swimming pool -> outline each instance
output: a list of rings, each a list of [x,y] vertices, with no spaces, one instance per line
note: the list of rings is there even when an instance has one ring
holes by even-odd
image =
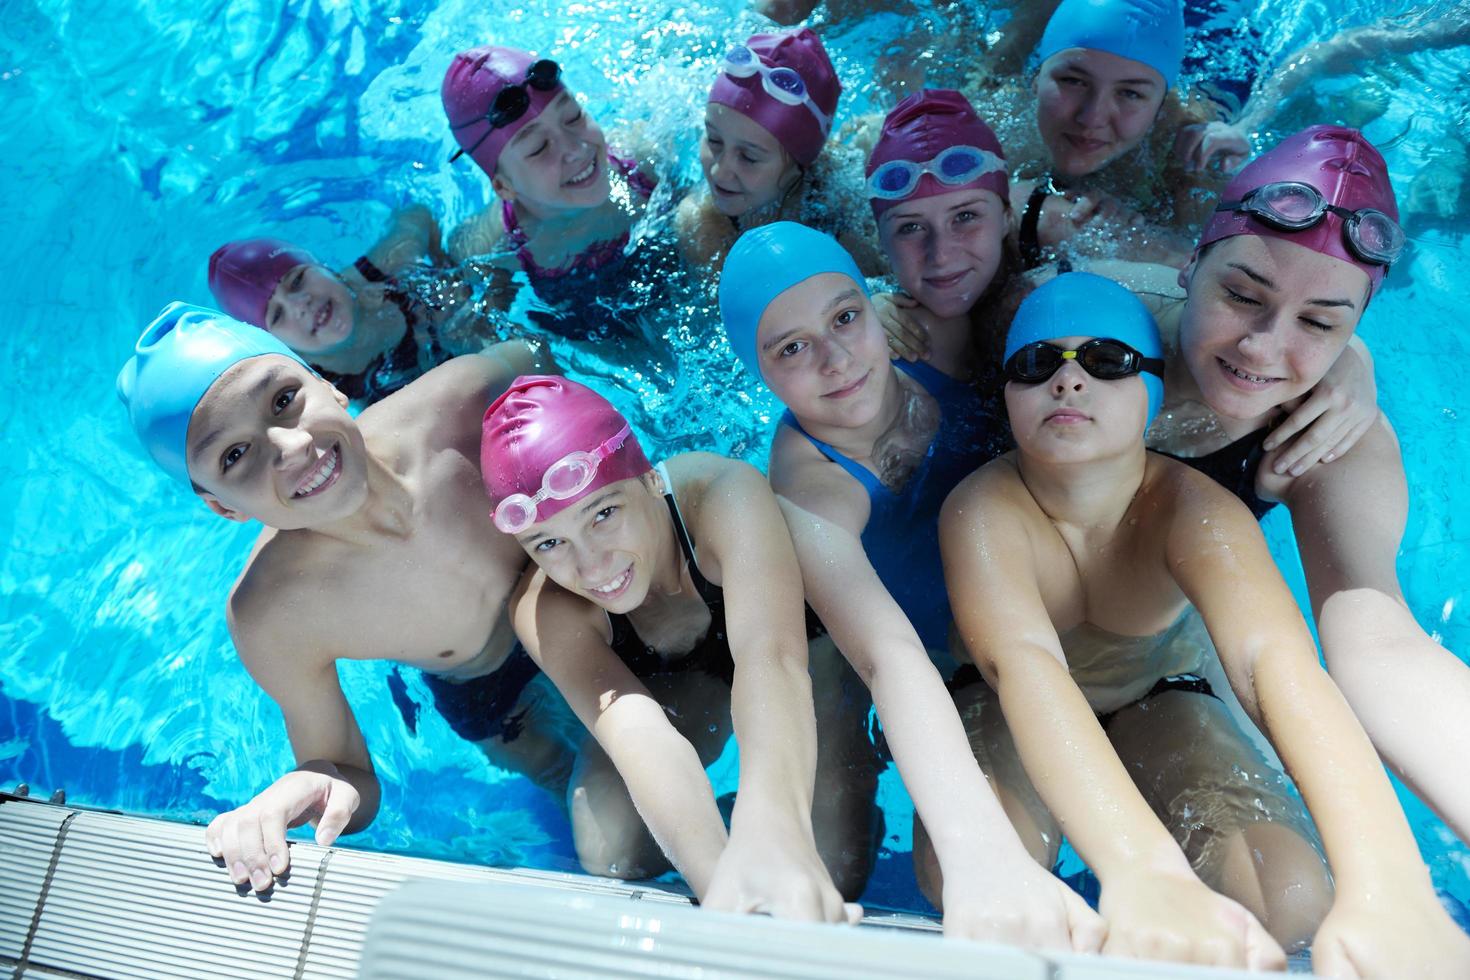
[[[740,0],[630,6],[613,0],[566,4],[527,0],[515,11],[482,2],[305,3],[11,3],[0,31],[0,89],[11,112],[0,145],[6,174],[2,262],[20,299],[18,317],[0,339],[0,535],[0,787],[27,781],[37,793],[64,786],[73,802],[193,820],[247,799],[292,763],[279,715],[235,659],[220,610],[256,531],[216,519],[144,459],[113,395],[113,378],[143,323],[172,298],[208,302],[204,261],[221,240],[269,232],[309,244],[330,262],[350,262],[399,202],[426,201],[449,227],[486,202],[487,183],[467,162],[451,168],[437,90],[452,52],[484,41],[510,42],[558,57],[606,129],[642,122],[660,145],[682,148],[669,172],[694,178],[693,133],[713,65],[730,41],[761,25]],[[1456,316],[1469,276],[1470,193],[1463,184],[1470,101],[1459,89],[1470,55],[1465,49],[1417,56],[1316,88],[1316,101],[1296,110],[1355,118],[1388,155],[1414,246],[1361,328],[1376,355],[1382,402],[1399,427],[1414,500],[1400,568],[1418,619],[1451,649],[1470,654],[1463,582],[1470,581],[1470,481],[1458,445],[1458,370],[1470,346]],[[555,805],[523,781],[491,769],[477,750],[452,735],[411,679],[395,698],[386,665],[347,664],[341,672],[384,783],[380,817],[353,845],[483,862],[573,868],[571,847]],[[637,369],[579,355],[575,375],[617,381],[612,395],[650,445],[666,454],[697,447],[763,459],[775,402],[747,385],[718,339],[707,300],[692,294],[654,319],[668,349]],[[946,8],[925,5],[908,21],[887,13],[823,31],[845,86],[842,116],[884,107],[868,65],[901,30],[946,22]],[[1279,56],[1332,28],[1410,9],[1402,4],[1336,6],[1220,3],[1212,24],[1229,31],[1243,18],[1261,26],[1258,49]],[[901,789],[891,772],[885,779],[889,848],[869,897],[900,906],[919,902],[908,868],[909,828]],[[1404,798],[1439,888],[1470,902],[1470,856],[1418,802]],[[1267,525],[1278,553],[1292,552],[1284,514]]]

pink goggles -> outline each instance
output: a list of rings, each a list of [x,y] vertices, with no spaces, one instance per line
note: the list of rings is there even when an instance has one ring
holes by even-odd
[[[575,497],[592,484],[601,463],[619,449],[631,434],[630,426],[625,424],[618,432],[591,451],[575,451],[564,456],[547,468],[543,475],[541,487],[533,497],[522,493],[511,494],[499,502],[493,512],[493,522],[500,531],[513,535],[522,533],[536,522],[538,505],[545,499],[565,500]]]

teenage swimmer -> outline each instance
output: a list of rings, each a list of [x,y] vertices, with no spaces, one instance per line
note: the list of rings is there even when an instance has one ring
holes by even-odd
[[[937,538],[938,507],[959,479],[996,454],[997,423],[970,389],[926,365],[894,367],[856,262],[833,238],[799,224],[779,221],[743,234],[726,263],[720,286],[721,312],[730,343],[751,373],[767,383],[788,408],[773,445],[769,475],[790,526],[808,600],[871,692],[889,745],[916,807],[916,865],[929,898],[943,910],[946,934],[1045,946],[1095,950],[1101,939],[1100,923],[1069,889],[1031,861],[969,753],[963,730],[931,655],[946,674],[956,667],[947,652],[950,621]],[[944,870],[942,895],[932,870],[936,853]]]
[[[1020,265],[1010,238],[1009,181],[1002,149],[994,134],[960,92],[926,89],[901,101],[884,120],[879,137],[866,162],[867,191],[878,228],[880,245],[902,292],[875,296],[873,302],[891,337],[894,350],[914,360],[920,356],[944,374],[961,380],[994,375],[1005,327],[996,323],[997,297]]]
[[[635,163],[610,149],[602,131],[563,83],[559,64],[517,49],[491,45],[457,53],[443,80],[441,96],[450,129],[461,149],[454,156],[467,155],[486,173],[498,201],[454,229],[449,238],[449,253],[456,262],[493,254],[526,273],[539,295],[555,289],[556,282],[575,272],[614,275],[623,259],[633,223],[641,216],[655,184]]]
[[[426,208],[416,207],[397,213],[387,235],[346,269],[336,273],[304,249],[271,237],[228,242],[213,253],[208,264],[209,287],[220,307],[231,316],[270,331],[309,361],[311,368],[349,397],[373,402],[392,393],[449,357],[440,338],[454,309],[423,292],[429,281],[409,286],[400,278],[415,272],[425,273],[443,262],[438,226]]]
[[[484,415],[482,467],[496,525],[537,563],[511,600],[515,629],[531,656],[556,684],[603,751],[588,751],[576,777],[583,785],[625,785],[652,835],[646,849],[616,875],[642,877],[665,869],[659,848],[708,907],[832,921],[845,917],[843,901],[827,867],[851,863],[850,853],[871,846],[870,799],[851,804],[839,783],[823,794],[828,816],[846,824],[834,833],[819,816],[814,837],[814,777],[828,760],[846,759],[844,740],[867,744],[864,709],[839,732],[815,723],[800,572],[779,507],[763,477],[748,465],[708,453],[685,453],[652,467],[625,419],[600,394],[562,377],[521,377]],[[718,757],[733,728],[740,748],[740,784],[727,837],[704,767]],[[846,892],[859,894],[869,863],[865,860]]]
[[[1319,665],[1310,635],[1250,513],[1228,493],[1190,468],[1145,450],[1142,435],[1162,403],[1162,346],[1150,313],[1125,287],[1089,273],[1068,273],[1040,287],[1022,304],[1006,342],[1006,401],[1018,448],[965,480],[944,505],[941,527],[946,576],[964,646],[995,693],[1025,772],[1014,767],[1007,739],[996,738],[977,731],[976,750],[1013,802],[1013,818],[1054,847],[1061,828],[1102,882],[1100,909],[1109,924],[1104,953],[1279,969],[1283,945],[1314,941],[1313,966],[1328,975],[1461,977],[1470,973],[1470,942],[1440,906],[1389,783],[1350,708]],[[1329,879],[1317,849],[1312,820],[1201,677],[1212,643],[1243,706],[1267,733],[1309,805],[1334,875]],[[1199,636],[1192,605],[1209,631]]]
[[[1334,126],[1316,126],[1290,136],[1231,180],[1190,264],[1176,277],[1184,298],[1149,296],[1165,336],[1178,338],[1166,375],[1168,422],[1149,434],[1152,447],[1183,457],[1236,494],[1259,515],[1280,501],[1290,510],[1326,664],[1388,763],[1462,838],[1470,841],[1470,787],[1456,762],[1470,755],[1470,669],[1422,630],[1406,606],[1395,565],[1407,518],[1408,494],[1400,451],[1391,425],[1381,414],[1316,435],[1309,454],[1290,458],[1275,450],[1306,405],[1281,422],[1329,370],[1354,355],[1346,351],[1365,310],[1405,243],[1384,158],[1358,131]]]
[[[826,148],[842,87],[819,37],[809,28],[755,35],[726,53],[708,97],[699,157],[706,185],[684,197],[676,214],[676,229],[690,265],[719,267],[740,232],[779,219],[813,224],[868,252],[866,228],[846,228],[855,223],[831,197],[843,168],[834,165],[833,154],[844,154],[844,147]]]
[[[365,741],[337,678],[338,659],[385,659],[419,666],[451,728],[483,749],[494,764],[526,775],[563,798],[582,735],[559,696],[516,644],[505,603],[527,562],[518,546],[495,529],[484,509],[478,461],[479,423],[485,407],[517,374],[535,368],[529,349],[516,341],[452,360],[353,418],[346,400],[276,337],[212,311],[175,303],[146,328],[119,379],[119,391],[146,452],[171,476],[193,489],[212,511],[232,521],[260,520],[266,526],[231,593],[227,610],[232,638],[248,672],[280,708],[298,765],[241,807],[216,817],[205,832],[208,846],[235,882],[264,890],[290,865],[285,830],[314,819],[320,845],[368,826],[379,807],[380,788]],[[620,801],[597,801],[609,820]],[[638,821],[623,795],[626,818]]]

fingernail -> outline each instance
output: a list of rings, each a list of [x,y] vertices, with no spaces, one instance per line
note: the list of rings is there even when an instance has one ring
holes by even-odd
[[[284,857],[274,853],[270,858],[270,866],[273,874],[279,875],[285,872],[286,866],[286,862]]]
[[[1301,464],[1297,464],[1291,468],[1290,473],[1293,476],[1299,476],[1305,471],[1305,467]]]
[[[256,891],[262,891],[269,887],[271,883],[271,877],[263,870],[258,869],[252,872],[250,878],[252,885]]]
[[[237,883],[243,883],[249,879],[249,874],[248,870],[243,863],[236,861],[231,868],[231,875],[233,880]]]
[[[1333,461],[1336,457],[1335,453],[1329,452],[1323,456],[1322,460],[1324,463]]]

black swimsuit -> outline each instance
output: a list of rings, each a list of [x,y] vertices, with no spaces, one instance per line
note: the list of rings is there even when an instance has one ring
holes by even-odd
[[[505,742],[513,741],[522,732],[525,710],[515,711],[523,690],[541,672],[521,645],[517,642],[502,664],[493,672],[458,682],[429,671],[420,671],[424,683],[433,697],[434,706],[456,734],[472,743],[500,737]],[[396,667],[387,679],[392,698],[411,733],[417,731],[418,705],[408,694],[400,667]]]
[[[423,329],[427,335],[429,367],[437,366],[447,360],[433,325],[425,321],[421,323],[419,300],[402,289],[396,280],[389,277],[364,256],[355,262],[354,266],[368,282],[388,284],[384,294],[403,314],[406,330],[395,348],[376,357],[360,372],[347,374],[328,371],[316,365],[311,365],[319,374],[351,399],[364,401],[371,404],[395,392],[423,374],[426,368],[420,365],[418,330]]]
[[[1271,431],[1270,427],[1263,427],[1214,452],[1195,457],[1182,457],[1167,453],[1161,453],[1185,464],[1208,476],[1240,499],[1259,521],[1278,503],[1264,500],[1256,494],[1255,485],[1258,470],[1265,453],[1263,443]]]

